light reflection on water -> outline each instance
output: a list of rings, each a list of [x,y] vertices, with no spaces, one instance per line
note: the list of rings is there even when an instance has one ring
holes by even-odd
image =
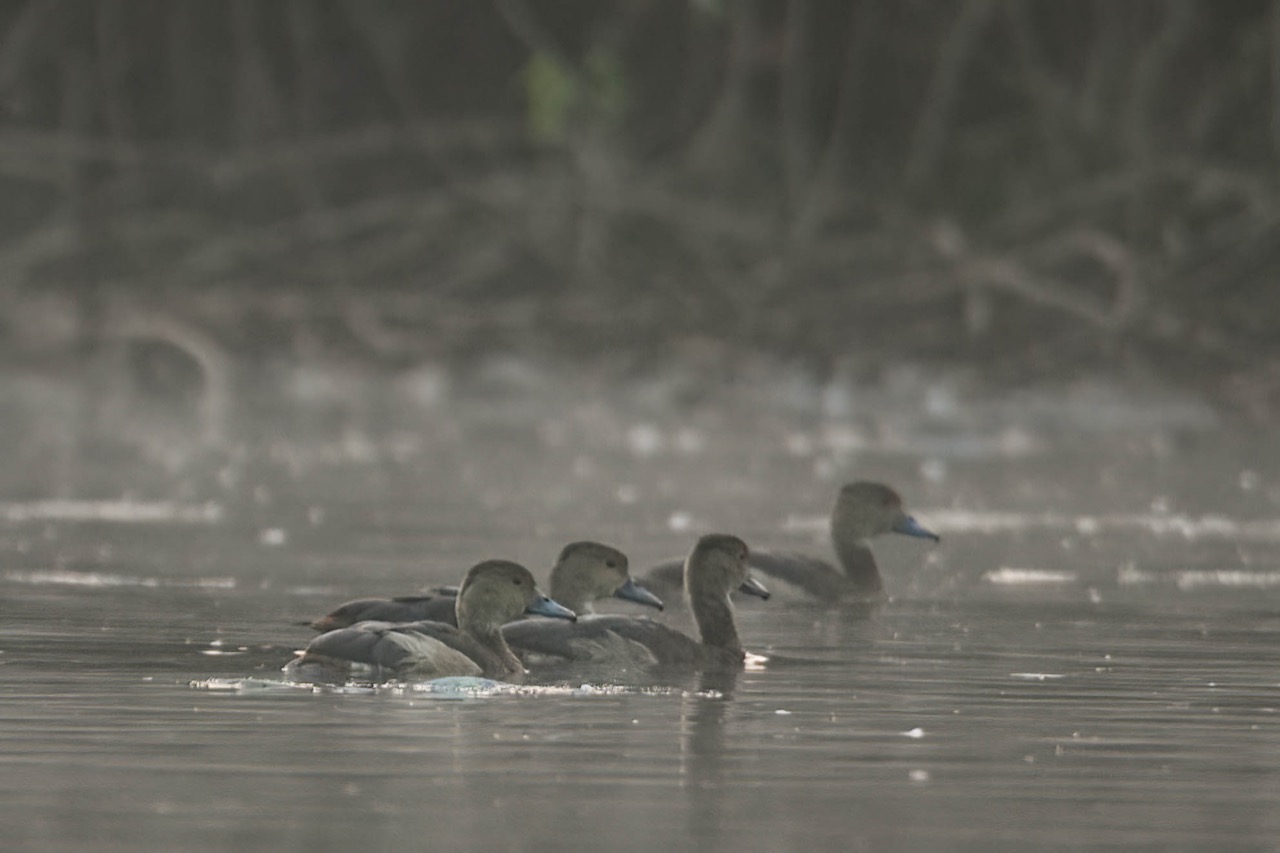
[[[951,461],[938,481],[912,456],[856,458],[838,476],[872,476],[898,483],[921,520],[946,529],[940,549],[903,541],[877,545],[893,601],[868,619],[782,600],[740,607],[741,636],[766,664],[733,673],[554,671],[543,677],[550,688],[440,696],[406,686],[354,691],[264,689],[309,633],[291,624],[355,595],[398,594],[457,579],[479,557],[515,556],[542,574],[563,542],[590,536],[619,544],[639,567],[683,550],[704,526],[740,532],[754,545],[826,551],[819,520],[835,489],[806,458],[784,451],[744,456],[744,445],[711,442],[664,458],[565,444],[533,452],[499,442],[447,460],[426,457],[385,468],[350,460],[260,471],[217,500],[146,504],[131,518],[128,502],[5,505],[1,675],[0,804],[9,844],[40,849],[566,848],[655,849],[1022,849],[1066,846],[1271,847],[1280,831],[1280,679],[1274,666],[1280,623],[1272,596],[1280,549],[1265,503],[1223,487],[1242,468],[1273,470],[1252,451],[1246,467],[1214,449],[1170,458],[1102,444],[1063,455]]]

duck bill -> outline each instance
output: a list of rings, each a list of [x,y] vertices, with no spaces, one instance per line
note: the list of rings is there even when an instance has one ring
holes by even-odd
[[[892,532],[916,538],[922,538],[940,542],[940,536],[922,526],[912,516],[902,515],[891,527]]]
[[[761,583],[752,576],[748,575],[745,581],[740,585],[739,590],[744,593],[762,598],[766,600],[770,598],[771,594]]]
[[[577,617],[574,612],[544,595],[540,594],[534,602],[526,608],[525,614],[539,615],[576,621]]]
[[[635,583],[634,579],[629,577],[626,581],[614,591],[614,597],[638,603],[646,606],[653,607],[660,611],[664,610],[664,604],[661,599],[645,588]]]

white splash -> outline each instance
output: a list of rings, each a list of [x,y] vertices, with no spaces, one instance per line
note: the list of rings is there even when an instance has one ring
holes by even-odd
[[[988,582],[999,585],[1019,585],[1062,584],[1075,583],[1078,579],[1077,573],[1069,570],[1039,569],[1026,568],[1003,567],[984,573],[984,579]]]
[[[269,528],[260,531],[258,539],[260,543],[267,546],[278,547],[287,543],[288,537],[287,531],[281,528]]]
[[[238,585],[236,579],[231,577],[187,578],[163,578],[131,576],[100,572],[81,572],[62,569],[24,571],[6,571],[3,576],[6,581],[36,585],[56,585],[81,586],[94,588],[129,587],[156,588],[161,587],[180,588],[233,589]]]
[[[1011,511],[987,511],[923,508],[912,512],[926,527],[940,533],[996,533],[1035,530],[1057,531],[1092,536],[1107,532],[1145,532],[1159,537],[1176,536],[1189,540],[1209,538],[1273,542],[1280,541],[1280,519],[1237,520],[1218,515],[1193,516],[1162,513],[1147,513],[1096,515],[1077,515],[1051,512],[1035,513]],[[825,516],[791,516],[784,518],[783,529],[792,531],[825,532],[830,520]]]
[[[1185,590],[1213,586],[1233,588],[1268,588],[1280,586],[1280,571],[1254,571],[1234,569],[1224,570],[1189,570],[1177,572],[1176,583],[1179,588]]]
[[[665,450],[667,442],[666,437],[660,428],[652,424],[642,423],[633,425],[626,431],[626,439],[627,447],[634,456],[642,458],[650,458],[657,455]]]
[[[677,532],[683,532],[688,530],[693,526],[694,522],[692,515],[684,511],[677,511],[668,516],[667,525],[670,530]]]
[[[1264,589],[1280,587],[1280,570],[1218,569],[1192,569],[1164,572],[1157,572],[1140,569],[1129,563],[1117,568],[1117,583],[1121,586],[1141,586],[1162,583],[1172,583],[1183,591],[1214,587],[1230,589]]]
[[[0,518],[12,522],[49,521],[126,523],[186,523],[213,524],[223,519],[223,508],[216,503],[186,504],[165,501],[151,502],[140,502],[124,500],[106,501],[60,499],[44,501],[0,503]]]

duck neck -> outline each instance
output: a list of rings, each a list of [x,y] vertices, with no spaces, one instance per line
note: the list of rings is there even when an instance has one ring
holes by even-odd
[[[523,672],[523,665],[512,651],[501,631],[500,626],[482,625],[484,626],[469,625],[463,628],[460,624],[461,629],[494,653],[505,668],[505,673],[514,673]]]
[[[704,645],[740,651],[742,647],[735,625],[733,606],[727,594],[716,594],[708,592],[691,592],[690,602],[694,617],[699,629],[701,641]]]
[[[879,594],[883,592],[883,582],[872,551],[865,541],[856,537],[833,532],[833,543],[836,554],[848,579],[856,588],[860,594]]]

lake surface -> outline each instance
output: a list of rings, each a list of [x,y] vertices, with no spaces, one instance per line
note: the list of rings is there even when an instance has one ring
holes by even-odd
[[[128,489],[129,473],[95,461],[94,488],[116,476],[122,498],[42,500],[14,490],[0,509],[2,628],[0,632],[0,807],[7,849],[73,850],[584,849],[707,850],[1276,849],[1280,835],[1280,512],[1280,454],[1272,441],[1165,402],[1088,394],[1054,405],[1046,398],[882,405],[879,420],[749,416],[727,409],[647,416],[594,404],[518,413],[475,403],[431,414],[415,427],[257,440],[171,464],[168,491]],[[295,624],[354,596],[403,594],[459,579],[468,565],[488,556],[519,559],[541,577],[564,542],[592,537],[624,548],[636,568],[685,551],[701,531],[738,532],[753,546],[827,553],[823,519],[840,483],[857,477],[894,482],[919,520],[943,534],[939,548],[913,539],[876,542],[892,601],[869,617],[785,599],[740,605],[743,642],[768,660],[736,673],[535,673],[521,689],[439,694],[423,684],[320,690],[283,686],[278,670],[310,635]],[[72,446],[72,467],[91,464]]]

